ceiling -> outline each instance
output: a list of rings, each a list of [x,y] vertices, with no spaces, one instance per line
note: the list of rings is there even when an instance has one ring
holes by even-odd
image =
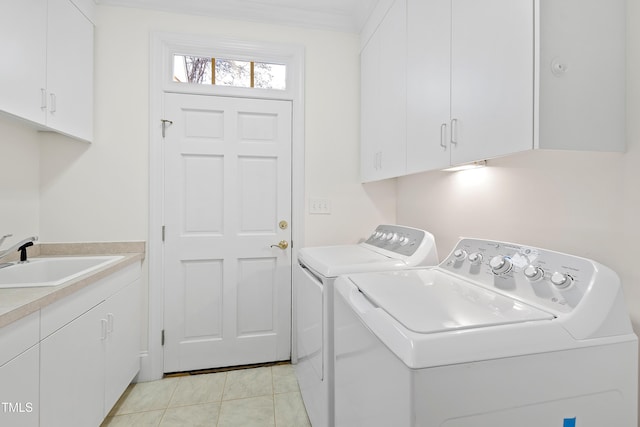
[[[98,4],[139,8],[181,13],[202,15],[298,26],[356,33],[360,33],[364,23],[379,0],[94,0]]]

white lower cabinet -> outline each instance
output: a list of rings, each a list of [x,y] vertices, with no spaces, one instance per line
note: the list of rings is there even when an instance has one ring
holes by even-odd
[[[39,380],[38,370],[39,360],[39,348],[36,344],[0,367],[0,426],[25,427],[38,426],[39,396],[38,390]]]
[[[102,321],[104,317],[103,302],[45,339],[41,343],[41,370],[40,374],[41,406],[41,426],[98,426],[103,419],[105,342],[102,336],[106,328]]]
[[[99,426],[140,369],[140,263],[126,267],[23,318],[0,329],[0,426],[22,427],[41,426],[61,427],[78,426],[88,427]]]
[[[105,341],[105,373],[104,406],[103,416],[106,416],[140,369],[140,361],[139,357],[140,351],[140,287],[137,280],[105,302],[107,326],[107,337]]]
[[[39,340],[40,312],[35,312],[0,329],[0,426],[24,427],[31,426],[38,426],[39,412]]]
[[[139,370],[140,324],[140,302],[139,265],[129,267],[70,297],[42,310],[42,330],[47,331],[62,325],[41,341],[40,380],[41,407],[40,412],[40,427],[85,426],[99,426]],[[66,323],[70,315],[75,317]]]

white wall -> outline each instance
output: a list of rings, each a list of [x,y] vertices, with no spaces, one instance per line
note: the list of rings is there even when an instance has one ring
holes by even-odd
[[[39,146],[40,134],[34,130],[26,127],[20,122],[0,114],[0,236],[13,233],[13,238],[7,239],[1,249],[5,249],[9,246],[28,236],[39,235],[39,163]]]
[[[640,271],[637,267],[640,254],[640,120],[640,42],[640,27],[632,24],[640,20],[640,9],[638,0],[629,0],[628,5],[627,68],[627,139],[628,149],[626,153],[593,153],[542,151],[529,152],[490,161],[486,169],[454,173],[436,172],[419,174],[398,179],[398,222],[431,230],[435,234],[441,258],[446,256],[460,236],[488,238],[533,245],[592,258],[616,270],[623,280],[626,299],[637,333],[640,333]]]

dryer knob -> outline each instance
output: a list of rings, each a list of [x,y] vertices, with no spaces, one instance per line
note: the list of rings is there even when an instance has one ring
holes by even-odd
[[[512,267],[512,263],[510,258],[502,255],[497,255],[491,259],[489,264],[494,274],[499,275],[505,274],[509,272]]]
[[[397,233],[393,233],[390,240],[392,242],[390,243],[394,243],[397,242],[400,238],[400,237]]]
[[[553,285],[560,289],[564,289],[568,287],[573,283],[573,279],[569,275],[562,273],[558,272],[554,272],[551,277],[551,281]]]
[[[537,266],[532,265],[528,265],[523,271],[523,273],[528,280],[530,281],[534,281],[538,280],[544,276],[544,270],[541,268]]]
[[[475,252],[470,254],[469,254],[468,258],[471,264],[473,265],[477,265],[481,264],[483,260],[483,256],[481,253]]]
[[[458,249],[453,252],[453,255],[456,260],[457,261],[461,261],[465,259],[467,255],[467,252],[463,249]]]

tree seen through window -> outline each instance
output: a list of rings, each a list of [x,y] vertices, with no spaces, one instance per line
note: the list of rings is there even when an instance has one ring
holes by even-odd
[[[284,90],[286,86],[286,66],[281,64],[202,57],[183,55],[174,55],[174,81],[183,83],[220,85],[229,86]],[[215,71],[212,74],[212,64]]]

